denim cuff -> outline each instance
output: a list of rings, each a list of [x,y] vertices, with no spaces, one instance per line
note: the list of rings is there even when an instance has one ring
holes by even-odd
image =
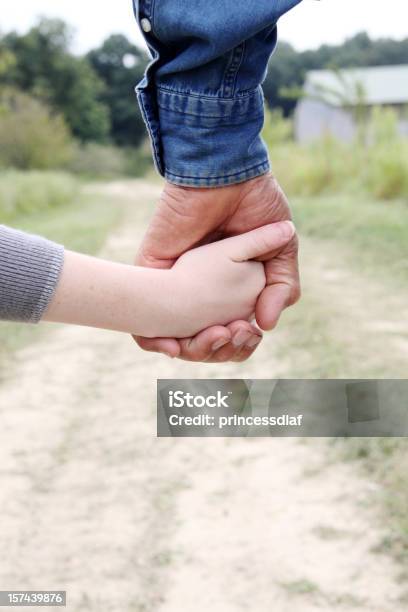
[[[225,98],[173,91],[159,86],[156,90],[156,113],[149,113],[150,104],[146,104],[147,100],[140,100],[153,144],[153,151],[158,170],[171,183],[193,187],[213,187],[224,186],[245,181],[268,172],[270,168],[267,149],[260,135],[264,120],[264,101],[261,87],[232,98]]]

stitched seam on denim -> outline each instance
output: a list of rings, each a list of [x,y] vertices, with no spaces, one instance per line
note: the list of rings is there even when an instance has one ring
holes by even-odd
[[[245,40],[242,44],[242,51],[239,64],[237,68],[235,73],[233,87],[233,91],[232,95],[234,95],[236,91],[236,87],[238,75],[240,69],[243,63],[246,51],[246,43]]]
[[[203,98],[199,96],[192,97],[185,94],[169,93],[158,90],[158,94],[157,104],[160,109],[176,115],[187,116],[193,116],[211,119],[227,119],[232,113],[236,118],[241,117],[258,118],[263,116],[264,108],[264,101],[261,88],[258,87],[252,94],[244,98]],[[178,101],[178,99],[188,101],[189,97],[194,102],[192,110],[186,106],[184,110],[175,107]],[[203,114],[202,109],[198,107],[196,102],[204,101],[204,110],[214,113],[209,115]],[[209,103],[209,107],[205,110],[205,100]]]
[[[133,0],[132,5],[133,3],[133,12],[136,20],[138,23],[139,7],[138,0]]]
[[[156,5],[156,0],[151,0],[151,19],[153,26],[153,31],[155,31],[155,23]]]
[[[145,118],[148,131],[150,135],[151,143],[152,141],[153,150],[158,168],[162,167],[162,163],[158,148],[157,146],[156,139],[150,124],[149,114],[147,112],[143,99],[143,95],[140,95],[140,100]]]
[[[216,120],[223,119],[228,119],[223,115],[205,115],[198,113],[191,113],[183,111],[179,111],[172,109],[171,110],[164,106],[161,106],[159,102],[158,106],[160,109],[176,115],[189,116],[193,117],[197,117],[205,119],[212,119]],[[246,111],[242,113],[234,113],[235,116],[240,117],[252,119],[259,119],[264,117],[263,111],[255,115],[250,112]],[[236,125],[240,125],[240,123],[236,124],[232,123],[230,124],[222,124],[231,126]]]
[[[203,94],[172,89],[162,85],[157,85],[157,90],[171,95],[174,94],[182,96],[219,101],[223,101],[230,102],[233,100],[239,100],[243,99],[248,98],[255,95],[259,92],[260,88],[259,86],[245,91],[242,95],[240,93],[235,95],[233,98],[229,97],[211,96]]]
[[[151,68],[156,62],[159,57],[159,53],[154,44],[155,37],[154,18],[155,4],[155,0],[133,0],[137,3],[138,9],[137,19],[140,29],[141,33],[144,39],[150,53],[152,60],[147,66],[145,72],[145,76]],[[145,32],[141,26],[140,20],[141,14],[148,18],[152,26],[152,30],[150,34]]]
[[[154,7],[154,0],[139,0],[142,11],[150,20],[152,16],[152,10]]]
[[[240,68],[242,64],[245,51],[245,41],[234,49],[233,56],[229,66],[224,77],[223,89],[223,93],[225,97],[229,97],[233,98],[235,93],[237,77]]]
[[[219,178],[208,177],[204,178],[186,178],[176,175],[172,176],[169,174],[165,173],[165,178],[175,184],[193,187],[202,187],[209,188],[230,185],[246,181],[257,177],[267,173],[270,171],[269,159],[265,164],[260,167],[255,167],[242,172],[238,175],[234,176],[226,176]]]
[[[179,111],[172,109],[171,110],[164,106],[162,106],[159,102],[158,106],[160,109],[177,115],[196,117],[208,119],[215,119],[213,120],[228,118],[224,115],[206,115],[198,113],[194,113],[182,111]],[[242,113],[234,113],[235,116],[239,117],[256,118],[260,118],[264,117],[264,113],[260,112],[255,115],[250,112],[246,111]],[[234,125],[233,123],[230,125]]]
[[[197,180],[218,179],[228,178],[240,175],[265,166],[269,167],[269,163],[266,159],[266,161],[262,162],[261,163],[231,174],[225,174],[225,175],[201,177],[199,176],[192,176],[176,174],[166,169],[166,175],[172,176],[176,178],[180,178]]]
[[[233,97],[234,91],[234,87],[236,80],[236,75],[242,62],[242,57],[244,50],[244,43],[241,43],[233,49],[231,53],[231,58],[229,63],[225,71],[222,83],[221,89],[223,96],[228,98]]]

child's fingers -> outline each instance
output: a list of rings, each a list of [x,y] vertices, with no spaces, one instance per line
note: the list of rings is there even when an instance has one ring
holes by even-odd
[[[228,255],[235,261],[246,261],[260,257],[265,254],[283,247],[291,240],[296,231],[294,225],[291,221],[284,221],[267,225],[238,236],[234,236],[223,241],[223,247]]]

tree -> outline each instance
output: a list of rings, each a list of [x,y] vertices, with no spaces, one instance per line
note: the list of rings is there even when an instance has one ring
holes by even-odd
[[[10,72],[10,70],[14,67],[16,63],[16,59],[13,53],[7,49],[0,39],[0,78]]]
[[[133,90],[135,83],[141,79],[148,62],[145,52],[121,35],[112,35],[99,48],[92,51],[85,57],[77,57],[71,53],[72,30],[61,20],[42,19],[24,35],[13,32],[0,38],[0,87],[6,85],[23,90],[38,99],[64,118],[74,136],[83,141],[105,142],[111,140],[120,145],[138,145],[145,137],[145,128]],[[339,45],[323,45],[314,50],[298,52],[288,43],[280,42],[276,52],[270,60],[268,74],[264,84],[265,97],[270,108],[281,108],[285,116],[289,116],[297,103],[293,97],[285,95],[285,91],[302,88],[307,71],[317,69],[335,69],[365,66],[408,63],[408,38],[399,42],[389,39],[373,40],[364,32],[356,35]]]
[[[41,100],[63,115],[73,134],[83,141],[91,140],[100,141],[106,140],[110,132],[109,112],[107,108],[100,100],[104,86],[86,58],[76,57],[69,52],[72,36],[72,32],[65,23],[59,20],[43,19],[24,36],[13,32],[3,38],[3,47],[15,57],[15,64],[0,76],[1,82],[17,87]]]
[[[400,41],[389,39],[372,40],[365,32],[361,32],[339,45],[323,45],[316,49],[298,53],[289,43],[280,42],[276,52],[272,57],[269,64],[268,74],[264,84],[265,97],[271,107],[281,107],[287,116],[294,108],[296,103],[293,97],[284,95],[284,91],[290,91],[294,88],[301,88],[307,71],[319,69],[328,69],[337,70],[341,68],[347,68],[383,65],[408,64],[408,38]]]
[[[93,68],[105,85],[101,98],[105,105],[109,107],[112,127],[112,135],[115,142],[120,145],[138,145],[146,135],[144,123],[135,97],[134,86],[143,76],[148,60],[147,56],[141,49],[134,45],[124,35],[113,35],[105,41],[101,47],[88,53],[88,58]]]
[[[296,103],[293,99],[284,97],[280,92],[285,88],[290,88],[295,86],[299,86],[303,83],[304,75],[304,67],[302,61],[302,56],[288,43],[283,42],[278,45],[276,53],[271,58],[268,68],[268,74],[263,86],[265,97],[268,104],[271,108],[281,108],[287,117],[294,109]]]
[[[9,88],[3,88],[0,94],[0,165],[4,167],[15,167],[23,170],[34,169],[47,169],[61,167],[71,159],[73,151],[71,135],[63,118],[59,115],[53,114],[47,106],[25,93]]]

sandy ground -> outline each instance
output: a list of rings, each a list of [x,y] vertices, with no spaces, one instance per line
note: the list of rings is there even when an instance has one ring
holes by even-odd
[[[246,378],[291,377],[310,371],[310,358],[302,347],[284,348],[296,344],[285,322],[248,364],[202,365],[190,364],[140,352],[128,337],[80,328],[55,328],[44,340],[20,352],[0,390],[1,445],[0,450],[0,584],[7,589],[66,589],[70,612],[205,612],[258,611],[301,612],[342,610],[380,612],[402,612],[400,570],[388,557],[373,551],[384,535],[376,502],[376,485],[358,475],[353,465],[329,462],[326,440],[273,439],[156,439],[155,434],[155,378],[241,377]],[[399,319],[385,319],[386,311],[404,315],[388,294],[377,299],[380,289],[373,284],[364,294],[373,296],[364,312],[361,279],[340,268],[338,257],[306,242],[303,259],[306,303],[319,303],[330,335],[343,328],[338,340],[353,359],[360,359],[361,346],[354,346],[351,327],[360,325],[371,344],[364,349],[365,356],[373,344],[373,328],[379,346],[389,345],[395,367],[407,358],[406,346],[397,332]],[[137,195],[146,201],[146,206],[130,206],[126,224],[112,236],[103,254],[128,260],[140,236],[159,187],[141,183],[111,185],[107,189],[113,198]],[[344,298],[344,275],[350,289]],[[325,288],[324,297],[320,296],[322,274]]]

